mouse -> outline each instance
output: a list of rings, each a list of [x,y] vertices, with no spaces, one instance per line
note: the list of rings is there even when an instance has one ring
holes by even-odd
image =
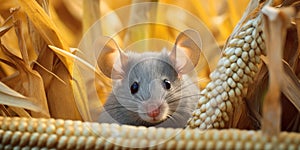
[[[105,102],[98,118],[98,122],[103,123],[113,123],[137,126],[144,126],[148,127],[153,126],[160,127],[181,128],[185,127],[195,108],[200,97],[200,90],[197,84],[197,75],[191,75],[198,63],[201,51],[201,41],[197,31],[189,29],[179,33],[171,50],[164,49],[159,52],[148,52],[138,53],[130,51],[124,52],[112,38],[108,38],[102,41],[103,47],[97,61],[98,67],[104,75],[112,79],[112,90]]]

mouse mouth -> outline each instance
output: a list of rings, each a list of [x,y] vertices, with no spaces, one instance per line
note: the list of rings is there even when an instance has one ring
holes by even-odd
[[[160,105],[159,107],[155,109],[148,112],[147,113],[148,117],[150,117],[152,122],[155,123],[161,122],[164,121],[160,119],[159,116],[161,112],[160,108],[161,110]]]
[[[161,106],[158,106],[158,107],[154,105],[149,105],[147,106],[146,107],[146,112],[148,116],[154,118],[155,120],[155,117],[159,116],[160,112]]]

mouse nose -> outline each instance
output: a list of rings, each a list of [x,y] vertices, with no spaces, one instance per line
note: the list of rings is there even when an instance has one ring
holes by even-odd
[[[153,118],[157,117],[160,113],[160,108],[158,106],[154,105],[149,105],[147,108],[147,115],[152,118]]]
[[[153,118],[157,117],[160,113],[160,110],[158,109],[154,109],[156,110],[153,110],[147,113],[148,116]]]

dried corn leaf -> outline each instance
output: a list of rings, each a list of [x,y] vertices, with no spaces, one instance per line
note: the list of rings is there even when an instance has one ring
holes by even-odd
[[[282,84],[282,91],[283,93],[297,109],[300,113],[300,84],[299,80],[292,69],[288,64],[287,62],[283,61],[283,65],[285,72],[282,77],[283,82],[284,81]]]
[[[26,97],[21,94],[10,88],[2,82],[0,82],[0,104],[11,106],[28,109],[34,111],[38,112],[42,112],[43,110],[39,105],[33,102],[34,101],[33,98]]]
[[[66,51],[54,46],[49,45],[49,46],[51,49],[52,50],[56,53],[69,59],[74,59],[79,62],[78,64],[83,66],[81,67],[85,67],[92,70],[94,72],[100,76],[101,72],[93,66],[88,62],[77,56],[71,53]]]
[[[284,48],[283,59],[289,64],[291,68],[294,68],[291,70],[295,70],[297,66],[297,64],[299,60],[300,49],[297,47],[299,47],[298,42],[298,36],[297,29],[296,25],[292,24],[291,23],[291,27],[288,28],[287,32],[287,36],[285,40],[286,42],[284,43],[286,43]],[[300,31],[300,26],[299,29]]]
[[[55,69],[54,73],[61,78],[60,79],[54,78],[51,81],[51,82],[46,90],[51,117],[55,118],[68,119],[77,120],[81,120],[82,118],[80,112],[79,112],[75,101],[75,97],[76,95],[74,93],[76,88],[81,89],[78,85],[80,85],[80,80],[77,81],[78,86],[76,86],[72,87],[72,82],[73,78],[65,67],[63,63],[59,62],[55,67]],[[65,82],[61,82],[62,79]],[[74,72],[73,75],[75,74]]]
[[[5,117],[10,116],[12,116],[9,112],[8,110],[4,105],[0,104],[0,115]]]
[[[95,0],[86,0],[88,1],[83,1],[83,32],[85,33],[84,40],[80,42],[82,43],[83,42],[88,45],[92,45],[94,39],[97,39],[102,33],[101,29],[101,25],[98,21],[98,23],[95,22],[100,18],[100,8],[99,1]],[[97,31],[93,32],[89,32],[89,30],[91,30],[95,29],[95,27]],[[84,49],[86,54],[87,52],[89,50],[94,51],[90,49]],[[93,24],[93,28],[92,26]],[[91,53],[90,51],[89,53]]]
[[[73,119],[81,119],[81,115],[78,111],[74,97],[76,97],[80,92],[81,87],[82,83],[79,79],[76,80],[77,84],[72,84],[72,78],[74,79],[78,71],[77,68],[74,68],[73,61],[72,59],[67,59],[59,55],[58,56],[64,65],[62,65],[60,61],[55,58],[57,57],[50,57],[49,66],[45,67],[48,69],[48,67],[53,68],[48,70],[53,71],[58,76],[67,84],[62,83],[59,79],[53,78],[48,80],[47,90],[46,90],[51,116],[56,118]],[[39,5],[39,4],[32,0],[30,1],[26,1],[20,0],[19,3],[22,9],[24,9],[30,20],[34,25],[36,29],[40,34],[47,44],[52,44],[65,50],[69,51],[67,44],[63,42],[59,31],[54,24],[47,14],[43,10]],[[44,50],[42,56],[47,59],[47,56],[50,51]],[[64,91],[64,93],[57,93],[57,91]],[[42,62],[38,60],[39,64],[43,64]],[[68,107],[64,107],[66,102]],[[51,61],[52,63],[53,66],[51,66]]]
[[[58,31],[58,30],[52,21],[46,13],[36,1],[32,0],[18,0],[19,3],[21,7],[26,13],[41,35],[46,42],[47,43],[52,45],[56,45],[56,46],[68,51],[69,49],[67,45],[63,42],[61,36]],[[61,60],[65,65],[70,73],[72,73],[72,62],[69,60],[62,57],[60,57]]]
[[[83,7],[82,9],[83,3],[85,1],[81,0],[62,0],[58,1],[53,1],[54,5],[56,5],[56,6],[53,7],[57,7],[57,5],[61,5],[65,5],[64,6],[71,15],[75,18],[77,19],[75,20],[82,20],[83,16]],[[61,6],[62,8],[64,7],[62,6]]]
[[[31,116],[25,109],[17,107],[11,106],[9,106],[9,110],[10,110],[17,114],[18,116],[23,117],[31,118]]]
[[[79,58],[83,59],[88,64],[92,64],[90,65],[92,66],[87,65],[83,65],[81,61],[79,60],[75,60],[75,64],[77,64],[82,67],[83,69],[85,68],[90,70],[90,71],[95,69],[92,65],[97,65],[97,60],[100,53],[103,46],[99,44],[99,40],[105,35],[110,37],[115,36],[115,38],[120,40],[120,36],[114,34],[122,29],[121,26],[114,28],[113,27],[108,30],[105,31],[100,29],[99,27],[103,26],[101,27],[107,26],[112,23],[112,24],[116,24],[120,23],[117,17],[118,15],[116,14],[120,14],[125,11],[123,10],[119,11],[113,12],[102,18],[98,21],[87,31],[79,44],[78,49],[80,49],[77,53],[73,53]],[[93,72],[93,77],[95,73],[98,79],[101,83],[100,82],[101,89],[105,90],[103,89],[111,88],[111,80],[101,73],[99,75],[100,71],[95,70],[96,72]],[[109,21],[114,20],[117,19],[117,23],[113,23]],[[87,81],[89,77],[82,77]],[[85,67],[83,68],[83,66],[87,66]]]
[[[235,35],[239,33],[238,32],[241,28],[242,25],[248,20],[254,17],[259,13],[262,6],[263,4],[264,6],[264,1],[250,0],[250,1],[247,7],[242,16],[242,17],[233,30],[232,33],[228,39],[229,39]],[[226,45],[223,46],[226,47]]]
[[[31,74],[36,77],[28,77],[34,80],[29,80],[31,87],[28,87],[30,88],[25,90],[29,90],[28,95],[28,96],[32,96],[39,99],[40,103],[41,104],[43,109],[45,109],[45,112],[41,113],[37,112],[33,112],[30,114],[34,117],[50,117],[49,111],[48,108],[47,100],[43,89],[31,91],[33,90],[32,86],[35,86],[43,88],[43,81],[40,76],[37,72],[32,70],[31,72],[29,71],[28,72],[28,76],[31,76]],[[18,43],[20,50],[23,62],[24,62],[24,64],[28,70],[31,70],[30,67],[30,65],[28,53],[29,49],[27,48],[26,43],[27,40],[25,40],[24,35],[22,28],[22,24],[21,20],[17,20],[17,18],[19,18],[20,14],[17,8],[16,10],[14,10],[13,16],[14,20],[16,20],[14,24],[15,31],[18,38]],[[20,113],[23,112],[21,115],[23,116],[25,115],[26,117],[26,111],[22,111],[22,110],[17,111],[17,107],[15,110]],[[42,92],[40,93],[34,93],[36,92]],[[31,83],[34,82],[36,83]],[[46,115],[45,113],[46,111]]]
[[[15,31],[13,30],[3,30],[1,37],[1,43],[7,47],[9,47],[11,52],[15,55],[21,58],[22,57],[18,46],[18,38]],[[19,9],[11,9],[12,11],[13,12],[9,14],[11,15],[7,18],[6,19],[2,25],[2,27],[6,28],[7,27],[11,25],[14,26],[16,21],[15,17],[14,16],[16,11],[14,11]],[[1,55],[2,59],[3,58],[7,57],[5,55]],[[4,69],[6,69],[5,67]]]
[[[254,78],[254,82],[248,86],[250,87],[247,92],[246,101],[249,113],[249,117],[251,121],[251,125],[252,125],[254,129],[259,129],[261,128],[261,124],[260,121],[262,117],[262,105],[263,101],[268,89],[268,69],[265,63],[264,62],[260,68],[260,71],[258,72],[256,77]]]
[[[70,46],[74,46],[73,47],[77,46],[77,45],[81,38],[81,33],[82,35],[80,20],[77,20],[77,18],[75,19],[67,15],[64,15],[67,13],[60,13],[60,11],[55,11],[58,10],[62,10],[62,12],[65,8],[63,5],[64,3],[60,2],[59,4],[51,4],[56,2],[58,1],[51,1],[51,2],[49,6],[52,22],[53,21],[59,30],[60,35],[62,35],[62,39]],[[73,4],[74,3],[76,3],[77,2],[73,0],[68,3],[66,3],[67,4],[66,7]],[[69,11],[70,13],[72,12],[77,13],[75,12],[80,12],[80,9],[74,9],[73,11]],[[71,24],[72,26],[69,25]]]
[[[77,66],[73,68],[73,74],[72,78],[67,85],[62,85],[61,83],[57,83],[57,81],[55,78],[54,82],[56,83],[50,84],[55,87],[54,89],[50,88],[48,92],[51,92],[51,96],[50,99],[54,99],[54,100],[50,102],[52,107],[53,107],[55,111],[57,109],[61,111],[57,112],[57,111],[50,113],[53,115],[60,118],[64,118],[79,119],[77,115],[80,115],[80,119],[82,119],[86,121],[92,121],[93,116],[92,118],[91,114],[90,116],[88,99],[86,93],[86,87],[83,80],[82,76],[78,67]],[[75,59],[82,64],[87,68],[91,68],[95,70],[93,67],[83,60],[76,56],[68,52],[58,48],[57,47],[49,46],[53,51],[59,55],[71,60]],[[58,70],[57,72],[60,77],[64,80],[65,80],[70,77],[61,70]],[[57,88],[62,90],[63,86],[66,86],[64,90],[68,96],[59,94],[57,95],[55,91]],[[64,102],[70,104],[71,104],[67,109],[73,109],[71,110],[66,111],[66,109],[62,104]],[[76,113],[70,114],[66,114],[63,112],[67,112],[70,111],[76,111]],[[69,100],[64,98],[69,97]],[[73,108],[76,107],[76,109]]]
[[[281,97],[282,108],[283,110],[281,125],[281,129],[284,130],[297,131],[300,129],[296,128],[291,130],[289,126],[295,126],[300,125],[291,121],[298,118],[297,117],[298,113],[295,117],[294,113],[300,112],[299,107],[300,91],[300,84],[299,80],[292,69],[287,62],[283,61],[284,72],[282,78],[283,82],[281,91],[287,98]],[[263,100],[265,96],[267,91],[268,81],[268,70],[264,63],[261,68],[252,85],[249,86],[253,88],[248,89],[247,102],[248,109],[250,112],[250,119],[252,119],[252,124],[256,130],[260,128],[260,123],[262,111],[261,109]],[[268,64],[270,62],[263,57],[264,62]],[[292,104],[287,104],[286,100],[287,100]],[[295,107],[296,111],[292,110],[295,109],[290,107]]]
[[[117,0],[113,1],[109,0],[102,0],[101,3],[101,5],[105,3],[111,10],[116,10],[122,7],[127,6],[132,4],[132,0]]]
[[[99,112],[101,108],[100,102],[97,95],[92,97],[85,94],[92,92],[87,90],[87,87],[89,87],[88,89],[92,90],[95,89],[93,90],[97,89],[92,87],[94,87],[94,83],[86,83],[88,78],[87,74],[89,74],[93,76],[94,72],[96,75],[101,76],[101,72],[93,66],[86,61],[79,57],[63,50],[53,46],[49,46],[54,52],[65,57],[69,59],[75,59],[77,63],[76,64],[82,66],[80,67],[85,69],[85,71],[82,70],[77,73],[79,74],[74,74],[72,82],[73,87],[77,86],[80,87],[80,91],[73,89],[74,90],[74,95],[77,105],[78,109],[80,112],[84,120],[89,121],[96,120],[98,115],[96,112],[92,114],[90,114],[90,110],[96,111],[98,108]],[[77,85],[80,83],[85,83],[87,84]],[[81,79],[81,82],[76,81]]]
[[[0,28],[0,37],[2,41],[2,36],[6,34],[14,25],[12,20],[12,16],[11,16],[7,18],[4,22]],[[1,63],[0,66],[1,78],[2,78],[10,74],[13,74],[14,72],[14,70]],[[6,59],[6,56],[2,53],[4,52],[0,51],[0,55],[1,59]],[[3,18],[0,18],[0,22],[2,21],[1,19]]]
[[[62,80],[57,76],[57,75],[50,71],[46,68],[37,62],[34,62],[34,64],[35,64],[41,68],[42,69],[46,71],[44,72],[46,72],[59,80],[64,84],[67,84]]]
[[[115,10],[113,10],[109,7],[105,1],[101,1],[101,19],[96,23],[89,29],[88,34],[92,34],[91,32],[95,32],[93,34],[98,33],[98,35],[102,35],[106,36],[113,37],[122,48],[123,46],[123,40],[127,30],[126,30],[129,18],[130,6],[126,6]]]
[[[2,25],[0,28],[0,37],[1,37],[9,30],[13,27],[12,16],[10,16]]]
[[[87,0],[83,1],[83,32],[87,32],[87,31],[91,26],[92,25],[100,18],[100,4],[99,0]],[[98,36],[100,35],[96,35],[96,37]]]
[[[242,16],[241,16],[243,13],[245,8],[242,8],[245,6],[250,2],[248,1],[231,0],[226,0],[228,4],[228,9],[230,14],[227,16],[231,16],[229,18],[231,23],[234,25],[234,24],[238,23],[238,22]]]
[[[53,52],[49,49],[46,42],[41,35],[32,22],[29,19],[28,27],[29,37],[31,40],[33,44],[33,48],[38,56],[36,61],[38,65],[34,65],[33,68],[37,71],[38,71],[41,76],[43,79],[43,81],[45,89],[48,89],[49,85],[50,84],[53,77],[53,76],[48,73],[49,72],[54,71],[52,70],[56,67],[53,64],[57,63],[57,58]],[[41,6],[42,4],[43,8],[47,14],[49,13],[48,8],[48,2],[44,2],[40,4]]]
[[[15,90],[29,97],[30,97],[34,98],[29,100],[34,100],[33,102],[40,106],[41,108],[41,113],[32,113],[33,117],[50,117],[45,93],[43,83],[43,81],[41,77],[37,72],[33,70],[26,64],[25,64],[23,60],[9,52],[7,48],[2,45],[0,45],[1,50],[8,56],[10,60],[9,61],[15,66],[11,66],[17,69],[18,70],[18,74],[9,76],[1,81],[5,82],[4,83],[11,87]]]
[[[291,69],[296,67],[295,65],[298,60],[299,54],[298,50],[298,46],[297,29],[293,26],[287,30],[287,35],[283,55],[285,60],[289,62],[289,65],[283,60],[284,69],[285,71],[283,77],[283,81],[288,81],[283,83],[282,90],[281,90],[284,95],[281,98],[282,113],[281,130],[298,131],[296,130],[292,130],[287,126],[291,125],[295,125],[291,122],[295,117],[294,113],[297,113],[297,108],[290,108],[294,106],[292,101],[298,101],[299,100],[298,96],[300,92],[298,90],[300,89],[298,80],[295,74],[295,72]],[[268,79],[269,79],[267,67],[265,63],[269,63],[264,56],[263,58],[264,62],[261,67],[259,72],[255,78],[253,84],[249,85],[248,93],[246,99],[247,104],[249,112],[249,117],[252,122],[251,124],[254,126],[254,129],[260,129],[261,125],[260,121],[262,117],[262,106],[263,101],[268,89]],[[290,98],[285,98],[284,94],[285,95],[291,95]],[[290,103],[286,101],[291,101]]]
[[[124,47],[126,47],[137,41],[142,40],[144,40],[150,38],[151,33],[151,24],[147,24],[147,23],[156,21],[155,20],[156,14],[157,3],[145,3],[148,2],[153,2],[153,0],[133,0],[130,10],[128,25],[130,28],[127,29],[126,34],[124,38]],[[149,44],[146,40],[141,46],[143,47],[138,47],[137,50],[141,52],[146,50],[149,49]]]
[[[126,34],[128,26],[129,17],[130,9],[131,6],[129,5],[131,1],[125,0],[117,0],[113,2],[105,0],[100,2],[100,16],[101,18],[87,31],[85,36],[89,35],[89,36],[93,35],[97,35],[99,36],[101,35],[106,36],[113,37],[122,48],[123,46],[124,38]],[[79,47],[81,48],[82,46],[82,40]],[[90,41],[93,42],[95,41]]]
[[[156,23],[155,30],[155,35],[152,37],[159,38],[166,41],[173,43],[175,41],[175,37],[178,35],[178,31],[183,31],[187,29],[193,29],[199,32],[201,36],[201,47],[202,53],[201,58],[199,64],[196,68],[196,71],[199,72],[200,78],[206,78],[212,69],[213,70],[216,66],[217,62],[221,55],[221,51],[215,39],[209,30],[203,22],[197,17],[181,7],[177,7],[172,5],[164,4],[158,4],[157,9],[157,17],[154,23]],[[163,2],[169,2],[168,0]],[[181,5],[186,5],[185,3]],[[182,3],[176,4],[178,5]]]
[[[264,31],[266,37],[266,41],[267,57],[269,61],[268,67],[269,71],[269,89],[265,101],[264,99],[263,111],[262,128],[263,132],[269,135],[278,135],[280,131],[281,106],[280,103],[280,91],[283,84],[283,79],[282,77],[284,74],[283,66],[281,61],[286,34],[287,26],[289,22],[287,15],[293,13],[290,9],[281,10],[277,9],[267,6],[265,6],[262,10],[264,17],[265,26]]]
[[[18,43],[20,50],[22,58],[25,64],[29,66],[30,64],[28,55],[28,51],[25,41],[26,43],[22,29],[22,22],[20,20],[16,20],[14,24],[15,31],[18,38]]]

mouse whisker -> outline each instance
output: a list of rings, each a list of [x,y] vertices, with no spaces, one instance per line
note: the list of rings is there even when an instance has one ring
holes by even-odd
[[[138,107],[137,106],[133,106],[129,104],[125,105],[122,106],[126,109],[133,110],[136,112],[138,109]]]
[[[173,92],[175,93],[183,90],[190,87],[191,86],[195,86],[195,84],[191,83],[187,84],[183,84],[175,86],[175,88],[170,91]]]
[[[200,95],[201,94],[192,94],[194,95],[183,96],[177,95],[179,96],[173,95],[172,97],[168,98],[166,98],[166,100],[168,103],[169,104],[180,101],[181,100],[188,99],[186,98],[196,97]],[[183,93],[182,95],[184,95]],[[195,101],[196,103],[196,100]],[[185,102],[186,104],[186,101]]]
[[[173,112],[177,111],[182,109],[187,111],[190,112],[191,112],[195,109],[196,105],[194,103],[188,102],[186,103],[182,104],[184,103],[179,104],[181,103],[175,103],[169,104],[169,110]]]
[[[144,99],[145,101],[145,99],[142,94],[137,96],[138,102],[140,102],[141,103]]]
[[[189,90],[183,90],[176,92],[172,92],[172,94],[178,94],[178,96],[177,97],[181,95],[183,96],[193,94],[197,93],[195,94],[200,94],[200,90],[199,92],[192,92]]]
[[[193,112],[194,109],[186,106],[175,106],[177,107],[172,107],[171,106],[170,111],[174,112],[183,111],[187,113],[189,113]]]
[[[128,102],[134,101],[133,102],[141,103],[141,101],[139,100],[134,99],[136,98],[129,97],[125,97],[114,95],[117,99],[118,98],[128,100]],[[139,98],[138,97],[138,99],[139,99]]]
[[[173,104],[171,103],[179,102],[181,100],[178,98],[174,98],[166,100],[168,104]]]
[[[195,80],[181,80],[181,83],[197,83],[202,82],[208,80],[205,78],[198,78]]]
[[[131,125],[141,125],[147,127],[155,125],[156,124],[149,124],[149,122],[147,122],[140,118],[136,118],[134,122],[131,123]]]
[[[126,97],[118,95],[114,95],[115,97],[127,99],[133,99],[130,97]]]
[[[169,92],[169,95],[173,95],[171,96],[174,97],[176,96],[172,96],[175,95],[177,96],[175,97],[181,96],[182,94],[182,96],[187,95],[193,94],[196,92],[192,92],[189,90],[183,90],[179,91],[173,91]],[[200,92],[197,92],[197,94],[200,94]]]
[[[173,121],[174,120],[175,120],[173,116],[171,114],[167,114],[167,118]]]
[[[180,116],[182,115],[177,113],[173,113],[169,115],[172,116],[170,118],[172,122],[170,123],[177,124],[179,123],[177,122],[183,122],[181,121],[185,119]]]
[[[173,106],[177,107],[179,105],[185,104],[186,105],[193,106],[193,104],[197,105],[196,104],[195,102],[187,101],[181,102],[181,100],[173,100],[173,101],[168,103],[169,106]]]
[[[124,105],[116,106],[112,104],[110,105],[106,105],[106,110],[105,108],[106,111],[110,110],[119,109],[125,109],[134,110],[138,110],[138,108],[134,105]]]
[[[147,114],[147,112],[139,110],[135,111],[140,114]]]
[[[118,107],[113,107],[107,108],[104,110],[108,112],[116,109],[124,109],[124,107],[122,106],[116,106]]]
[[[116,111],[118,112],[115,112],[114,116],[111,116],[118,121],[117,119],[119,118],[123,118],[124,117],[124,113],[121,113],[120,111]]]
[[[166,97],[168,94],[169,93],[165,91],[161,94],[160,99],[160,100],[164,100],[164,98],[167,102]]]
[[[195,80],[197,81],[186,81],[184,80],[178,83],[174,84],[175,88],[172,89],[176,92],[178,92],[180,90],[184,89],[192,85],[198,85],[196,83],[202,82],[203,81],[207,79],[204,78],[200,78],[200,79]]]
[[[183,110],[179,111],[172,112],[174,113],[170,115],[174,116],[172,117],[178,119],[179,121],[184,120],[186,120],[186,118],[191,116],[191,112]]]
[[[116,98],[126,99],[127,100],[131,100],[133,98],[127,97],[125,97],[114,95]]]
[[[172,116],[169,114],[165,117],[167,117],[164,121],[157,123],[158,127],[173,127],[176,123],[176,119]]]
[[[195,107],[191,108],[192,107],[186,108],[181,107],[181,108],[174,112],[182,113],[186,113],[190,115],[191,115],[194,110]]]
[[[193,108],[186,105],[182,106],[183,105],[177,105],[171,104],[173,105],[168,105],[170,106],[170,110],[173,112],[177,111],[175,110],[181,110],[177,108],[183,108],[183,110],[189,110],[187,109],[191,110],[195,110]]]
[[[181,98],[179,99],[183,99],[192,97],[200,96],[200,92],[199,94],[194,94],[186,96],[179,97]],[[201,97],[199,97],[199,98],[200,98]]]

